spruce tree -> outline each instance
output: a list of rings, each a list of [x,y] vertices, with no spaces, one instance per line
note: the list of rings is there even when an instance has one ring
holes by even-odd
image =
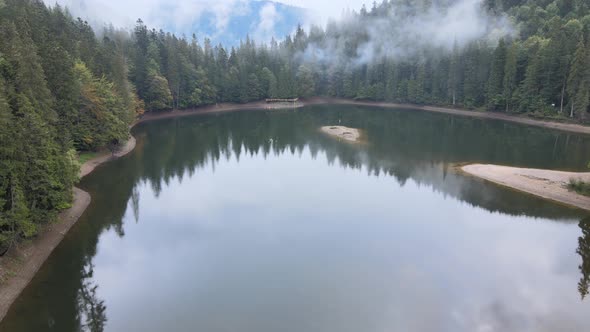
[[[518,48],[518,44],[514,43],[507,51],[507,52],[504,70],[503,89],[503,98],[505,105],[505,111],[508,112],[511,110],[512,106],[513,93],[517,87],[517,75]]]
[[[486,96],[486,102],[488,110],[497,110],[503,108],[506,103],[504,96],[504,92],[503,85],[505,81],[505,76],[507,52],[504,39],[500,39],[499,43],[494,52],[493,55],[491,70],[487,83]]]
[[[576,115],[581,118],[585,118],[588,107],[590,103],[590,53],[587,49],[585,43],[584,38],[581,38],[577,46],[570,71],[567,84],[567,90],[570,100],[570,117],[574,117]]]

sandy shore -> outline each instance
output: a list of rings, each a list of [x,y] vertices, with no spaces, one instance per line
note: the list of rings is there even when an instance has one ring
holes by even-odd
[[[473,164],[461,167],[464,172],[479,178],[504,186],[524,192],[550,200],[571,206],[587,210],[590,210],[590,197],[584,196],[572,191],[568,190],[567,185],[571,179],[579,179],[585,181],[590,182],[590,173],[582,173],[535,169],[522,168],[494,165]]]
[[[121,157],[127,154],[133,150],[136,145],[136,141],[135,137],[131,136],[130,137],[126,144],[119,149],[114,154],[106,153],[89,160],[82,165],[80,169],[80,178],[82,178],[89,174],[98,166],[104,163]]]
[[[355,143],[360,140],[360,130],[355,128],[351,128],[343,126],[325,126],[320,128],[321,131],[326,134],[331,136],[348,142]]]
[[[0,321],[4,318],[10,307],[41,267],[69,230],[78,220],[91,202],[90,194],[74,186],[72,207],[61,212],[57,222],[49,224],[32,241],[18,244],[8,253],[0,259]],[[88,161],[81,166],[80,173],[81,178],[89,174],[99,165],[127,154],[135,148],[136,140],[132,135],[129,140],[116,153],[100,155]]]

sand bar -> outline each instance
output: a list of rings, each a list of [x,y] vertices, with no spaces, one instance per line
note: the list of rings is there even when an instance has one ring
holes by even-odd
[[[321,131],[333,137],[344,140],[350,142],[357,143],[360,139],[360,130],[355,128],[351,128],[343,126],[325,126],[321,127]]]
[[[504,186],[567,205],[587,210],[590,210],[590,197],[585,196],[569,190],[567,186],[571,179],[575,179],[590,182],[590,172],[580,173],[537,169],[510,167],[497,165],[474,164],[461,167],[464,172],[479,178]]]

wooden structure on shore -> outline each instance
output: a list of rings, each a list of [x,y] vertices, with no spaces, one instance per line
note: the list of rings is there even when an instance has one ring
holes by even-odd
[[[266,103],[267,103],[266,109],[291,109],[303,107],[304,105],[303,103],[299,101],[299,98],[294,98],[292,99],[266,99]]]
[[[299,101],[299,98],[294,98],[292,99],[266,99],[266,102],[269,103],[295,103]]]

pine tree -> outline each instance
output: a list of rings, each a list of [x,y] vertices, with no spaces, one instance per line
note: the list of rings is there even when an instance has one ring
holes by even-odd
[[[461,81],[461,75],[462,69],[460,65],[459,52],[458,46],[455,40],[451,57],[450,64],[448,83],[448,91],[450,103],[453,105],[456,105],[459,98],[458,94],[461,89],[460,83]]]
[[[9,207],[8,209],[0,208],[0,255],[10,246],[15,237],[15,220],[12,220],[13,216],[11,212],[13,206],[12,202],[12,198],[14,190],[12,181],[13,175],[13,157],[17,143],[14,138],[14,120],[5,93],[5,85],[2,79],[0,79],[0,143],[0,173],[0,207]],[[0,57],[0,66],[5,66],[5,60]]]
[[[149,44],[148,31],[142,20],[139,19],[135,28],[134,35],[135,39],[134,48],[134,64],[131,76],[136,87],[140,98],[145,99],[145,95],[147,91],[148,83],[148,48]]]
[[[507,52],[505,65],[504,69],[503,92],[503,99],[505,103],[505,111],[508,112],[511,110],[512,104],[512,98],[514,91],[517,87],[517,72],[518,50],[518,45],[515,43],[509,48]]]
[[[269,68],[264,67],[261,72],[261,88],[263,92],[263,97],[268,98],[277,98],[277,80],[275,76]]]
[[[313,96],[315,92],[315,85],[313,77],[313,74],[309,68],[309,67],[302,65],[298,68],[296,79],[297,81],[297,92],[298,96],[304,98],[308,98]]]
[[[506,100],[504,98],[504,92],[503,85],[505,81],[505,76],[507,51],[504,39],[501,39],[497,47],[494,52],[493,57],[491,71],[487,84],[486,95],[486,102],[488,110],[497,110],[506,104]]]
[[[476,46],[473,44],[471,44],[465,54],[464,59],[464,72],[463,95],[464,95],[463,102],[466,107],[474,107],[477,105],[477,101],[479,92],[478,67],[478,56]]]
[[[583,38],[581,38],[577,46],[570,71],[567,84],[567,90],[570,100],[570,117],[574,117],[574,114],[581,118],[585,118],[590,102],[590,53],[587,49]]]

